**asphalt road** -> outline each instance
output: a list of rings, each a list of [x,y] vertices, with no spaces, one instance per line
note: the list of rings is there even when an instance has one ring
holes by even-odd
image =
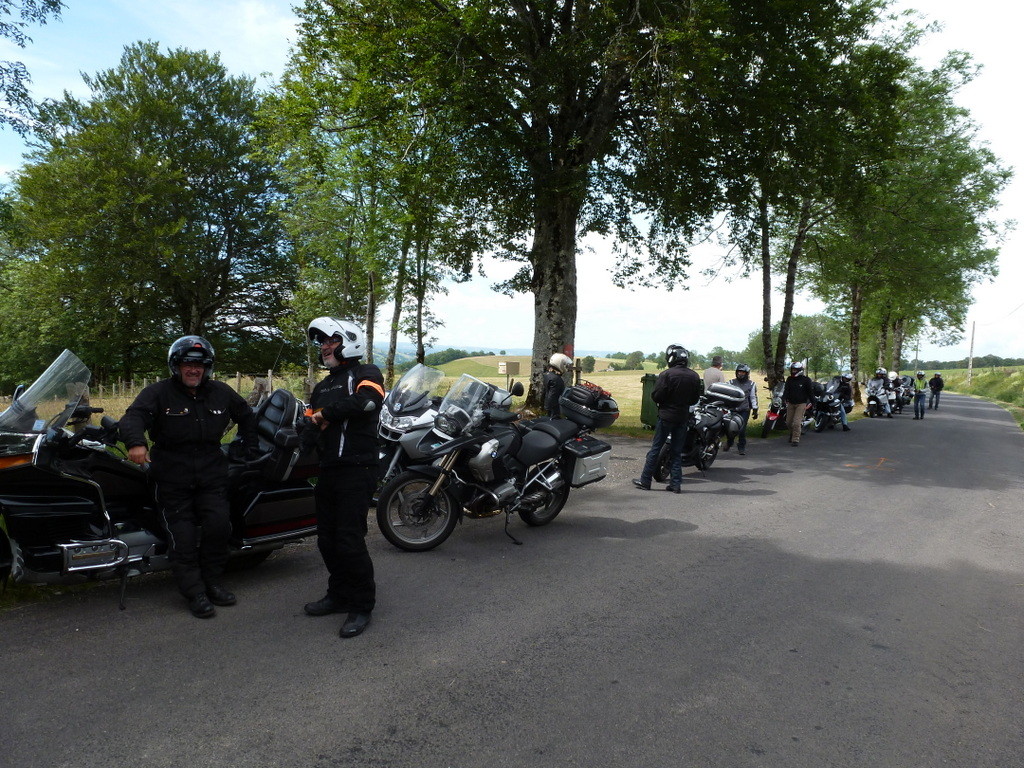
[[[616,438],[610,477],[573,494],[564,513],[545,529],[513,524],[522,547],[504,537],[501,518],[467,522],[437,551],[399,553],[373,529],[370,544],[378,572],[379,602],[372,626],[358,639],[339,640],[340,617],[303,616],[302,603],[322,596],[326,577],[314,545],[292,547],[230,582],[240,601],[206,622],[191,618],[165,575],[139,579],[129,587],[128,610],[118,611],[115,584],[62,596],[0,614],[0,765],[24,768],[72,766],[387,766],[397,768],[540,766],[781,768],[950,766],[1019,768],[1024,762],[1024,435],[1003,410],[981,401],[944,394],[942,410],[917,423],[910,416],[856,422],[851,433],[808,434],[796,450],[781,439],[752,439],[745,457],[724,453],[704,477],[688,469],[682,495],[632,489],[647,442]]]

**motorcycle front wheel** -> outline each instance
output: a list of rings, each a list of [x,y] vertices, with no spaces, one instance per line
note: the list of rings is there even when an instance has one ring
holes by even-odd
[[[775,426],[776,422],[775,420],[770,420],[766,417],[764,422],[762,426],[761,435],[762,438],[767,438],[769,434]]]
[[[702,471],[709,469],[715,461],[719,451],[721,438],[719,435],[702,447],[698,454],[696,466]]]
[[[543,506],[530,510],[519,510],[519,516],[527,525],[536,527],[548,524],[557,516],[566,503],[570,490],[569,483],[563,483],[563,485],[551,492],[548,500]]]
[[[379,528],[387,540],[395,546],[406,551],[425,551],[440,545],[453,531],[458,521],[458,505],[447,491],[442,490],[431,500],[427,493],[434,480],[417,473],[406,472],[397,476],[383,488],[378,499],[376,515]]]

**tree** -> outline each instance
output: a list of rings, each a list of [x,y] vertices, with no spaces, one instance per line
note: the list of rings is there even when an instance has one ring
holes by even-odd
[[[629,370],[643,370],[644,354],[642,351],[635,351],[628,354],[625,359],[622,368]]]
[[[23,62],[0,60],[0,123],[5,124],[23,135],[27,132],[33,105],[27,90],[27,84],[30,80],[29,74]],[[62,0],[0,0],[0,37],[11,41],[23,49],[30,40],[24,29],[30,24],[45,24],[50,17],[58,19],[64,6]]]
[[[581,369],[582,373],[593,373],[596,365],[596,360],[592,355],[583,356],[581,363]]]
[[[890,142],[893,100],[901,73],[908,65],[905,40],[872,39],[884,2],[861,2],[827,2],[798,9],[800,14],[769,23],[739,15],[733,34],[725,37],[734,65],[726,70],[728,97],[705,101],[705,112],[723,138],[725,162],[722,173],[729,231],[745,270],[760,269],[762,281],[761,361],[771,385],[782,379],[798,271],[809,235],[833,214],[838,203],[856,196],[871,166],[863,162],[867,154]],[[781,287],[784,311],[772,346],[772,293]]]
[[[977,141],[977,131],[966,111],[954,104],[954,93],[973,77],[974,69],[966,54],[951,55],[933,72],[916,67],[907,73],[906,85],[897,104],[896,139],[881,172],[866,187],[859,204],[845,209],[815,237],[805,278],[816,295],[840,307],[849,320],[851,368],[857,374],[862,357],[861,342],[866,339],[879,365],[897,370],[903,357],[903,340],[931,327],[952,337],[963,328],[971,284],[993,274],[1001,225],[990,218],[1010,174],[986,146]]]
[[[42,105],[30,160],[15,182],[18,254],[45,266],[53,276],[47,284],[53,295],[51,307],[62,307],[69,326],[96,356],[129,376],[133,370],[153,371],[161,367],[168,336],[195,333],[211,336],[251,332],[272,335],[293,276],[286,245],[272,207],[281,195],[273,167],[255,156],[259,138],[254,123],[260,100],[250,79],[230,77],[215,55],[178,49],[163,54],[154,42],[127,46],[118,67],[84,78],[93,95],[84,102],[67,95],[60,101]]]
[[[716,187],[705,161],[713,146],[705,132],[684,129],[678,118],[717,70],[722,54],[716,40],[723,19],[735,11],[727,1],[690,5],[662,0],[641,4],[630,0],[496,4],[475,0],[453,5],[423,0],[343,1],[327,3],[310,0],[297,10],[304,24],[296,48],[295,71],[320,79],[319,93],[339,115],[339,123],[355,129],[368,125],[402,125],[411,114],[449,126],[460,164],[456,170],[463,195],[478,205],[487,247],[522,265],[515,277],[502,286],[506,291],[532,291],[535,310],[533,385],[535,391],[545,359],[554,351],[573,351],[576,315],[576,240],[584,231],[616,231],[624,243],[661,245],[650,250],[655,267],[672,277],[682,273],[681,242],[712,210]],[[634,255],[623,267],[625,276],[636,276],[647,257]],[[765,19],[779,14],[762,10]]]

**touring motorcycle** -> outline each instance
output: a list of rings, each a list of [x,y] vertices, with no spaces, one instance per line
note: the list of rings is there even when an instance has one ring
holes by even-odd
[[[382,406],[378,431],[381,447],[382,486],[406,469],[410,463],[423,461],[426,455],[419,446],[423,435],[432,429],[442,398],[434,394],[445,377],[444,371],[418,363],[407,371],[387,394]]]
[[[617,404],[606,391],[586,383],[567,388],[559,400],[564,417],[519,421],[519,415],[508,410],[513,396],[522,395],[522,383],[515,383],[508,392],[464,373],[451,387],[439,406],[432,428],[421,437],[416,449],[424,457],[393,478],[382,490],[377,505],[377,522],[384,536],[395,546],[406,551],[426,551],[443,543],[463,518],[486,518],[505,512],[505,533],[519,544],[509,530],[510,517],[515,513],[529,526],[543,526],[554,520],[566,503],[570,490],[601,480],[607,475],[610,446],[589,434],[595,429],[612,424],[619,414]]]
[[[849,413],[846,404],[838,397],[836,393],[842,381],[841,377],[835,375],[825,384],[815,383],[814,413],[814,432],[821,432],[826,428],[831,429],[842,423],[841,412],[845,410]]]
[[[128,576],[169,568],[167,536],[159,518],[147,470],[129,461],[118,442],[117,422],[106,415],[98,426],[87,422],[103,410],[84,405],[91,373],[79,358],[66,349],[29,388],[19,387],[10,406],[0,416],[0,578],[27,583],[72,583],[88,579],[122,579],[121,604],[124,608],[124,589]],[[286,543],[314,534],[316,525],[312,483],[317,471],[315,455],[300,455],[298,432],[304,408],[287,390],[275,390],[256,411],[260,456],[247,457],[239,440],[225,447],[229,461],[229,493],[232,528],[232,567],[254,566]]]
[[[682,466],[694,466],[703,472],[712,466],[719,452],[722,438],[736,439],[743,424],[742,417],[735,413],[735,408],[743,403],[746,394],[739,387],[722,383],[716,383],[711,385],[692,408],[682,459]],[[660,450],[653,477],[656,482],[666,482],[670,479],[671,463],[671,435]]]

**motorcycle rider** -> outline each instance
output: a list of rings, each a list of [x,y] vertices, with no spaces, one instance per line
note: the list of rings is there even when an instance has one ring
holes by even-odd
[[[561,353],[555,353],[550,357],[548,368],[543,377],[543,387],[544,395],[543,400],[546,412],[549,417],[560,418],[561,414],[559,400],[566,387],[564,375],[573,365],[571,358]]]
[[[219,583],[228,557],[231,526],[227,495],[228,467],[226,455],[221,451],[221,440],[231,421],[235,422],[248,454],[258,451],[255,416],[246,401],[226,384],[210,378],[216,356],[210,343],[200,336],[188,335],[174,341],[167,352],[170,377],[143,388],[118,424],[130,460],[140,465],[151,463],[150,471],[163,522],[168,533],[169,555],[173,576],[193,615],[201,619],[215,615],[215,606],[235,605],[236,596]],[[152,442],[151,461],[145,437],[147,431]]]
[[[869,392],[876,392],[879,402],[888,418],[893,418],[888,398],[889,388],[889,381],[886,377],[886,369],[880,367],[877,368],[873,377],[868,386]]]
[[[652,393],[652,399],[658,406],[658,416],[651,448],[648,452],[640,477],[632,480],[637,489],[650,490],[660,451],[666,440],[671,436],[671,460],[670,481],[665,490],[676,493],[681,493],[682,469],[682,456],[685,445],[691,413],[691,407],[697,403],[703,391],[703,383],[700,376],[689,367],[689,352],[680,345],[672,344],[665,349],[667,368],[658,375]]]
[[[787,426],[790,431],[789,443],[795,447],[799,445],[807,404],[814,401],[813,382],[804,373],[804,364],[794,360],[789,367],[790,376],[786,380],[783,392],[783,399],[787,407],[786,418]]]
[[[745,392],[744,402],[735,409],[735,413],[741,417],[742,421],[738,437],[738,455],[745,455],[746,437],[746,426],[749,418],[756,420],[758,416],[758,403],[756,387],[750,377],[750,365],[741,364],[736,367],[735,376],[729,383]],[[724,451],[730,451],[734,441],[730,436],[727,441]]]
[[[944,389],[944,380],[939,372],[935,372],[932,378],[928,381],[928,385],[930,392],[928,408],[938,410],[941,391]]]
[[[914,404],[914,420],[919,420],[924,418],[925,404],[925,397],[929,390],[928,383],[925,379],[925,373],[922,371],[917,371],[913,384]]]
[[[852,383],[853,377],[852,372],[844,372],[841,376],[840,382],[836,390],[836,397],[841,401],[840,416],[843,431],[850,431],[847,415],[847,408],[852,407],[853,403]]]
[[[312,616],[348,613],[338,633],[343,638],[355,637],[364,631],[370,622],[376,595],[373,564],[366,545],[367,515],[377,483],[379,468],[377,429],[384,395],[383,376],[377,365],[358,363],[366,351],[365,336],[361,328],[346,320],[325,316],[313,320],[306,329],[309,340],[319,347],[321,362],[329,371],[327,377],[318,383],[311,394],[312,424],[320,429],[317,446],[320,458],[320,475],[315,489],[318,547],[329,574],[327,594],[319,600],[305,604],[304,612]]]

